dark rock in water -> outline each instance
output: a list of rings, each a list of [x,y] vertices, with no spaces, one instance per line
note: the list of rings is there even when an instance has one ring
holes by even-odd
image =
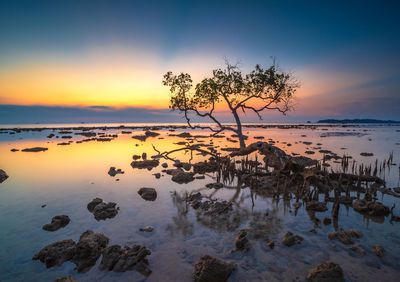
[[[281,239],[281,243],[289,247],[294,245],[296,244],[300,244],[303,239],[301,236],[295,235],[289,231],[284,235],[284,236],[282,240]]]
[[[20,149],[16,149],[14,148],[9,151],[14,152],[20,151],[18,150]]]
[[[139,155],[134,155],[132,156],[133,160],[137,160],[141,158],[141,156]]]
[[[310,202],[306,202],[306,209],[309,210],[323,212],[323,211],[327,211],[328,209],[325,202],[311,201]]]
[[[368,201],[364,199],[360,199],[353,202],[353,209],[361,213],[365,213],[371,216],[385,216],[389,215],[390,211],[388,207],[379,202],[374,202]]]
[[[194,180],[194,173],[189,172],[185,172],[181,171],[181,172],[174,174],[171,179],[173,181],[180,184],[187,183],[188,183]]]
[[[48,138],[52,138],[56,135],[54,134],[50,134],[46,137]]]
[[[146,140],[148,136],[144,135],[134,135],[130,138],[136,139],[142,141],[146,141]]]
[[[224,185],[222,183],[218,183],[218,182],[216,183],[209,183],[205,185],[206,187],[212,189],[212,188],[217,189],[223,188]]]
[[[159,179],[161,176],[161,174],[160,173],[156,173],[154,174],[155,178]]]
[[[185,132],[175,135],[173,135],[174,136],[185,138],[191,137],[192,135],[191,134],[187,132]],[[172,135],[171,133],[171,137]]]
[[[151,232],[155,229],[151,226],[146,226],[141,228],[140,227],[139,231],[146,232]]]
[[[57,278],[52,282],[78,282],[74,277],[70,276],[65,276]]]
[[[104,220],[108,218],[111,218],[115,217],[118,213],[118,208],[116,208],[116,203],[111,202],[107,203],[103,202],[103,200],[99,198],[94,198],[87,206],[88,210],[93,213],[94,216],[96,220]]]
[[[133,161],[131,164],[132,168],[144,169],[148,169],[151,170],[153,168],[157,167],[159,164],[159,160],[157,159],[153,159],[155,160],[149,160],[137,161]]]
[[[0,169],[0,183],[4,182],[9,176],[8,176],[4,170]]]
[[[205,175],[199,175],[194,178],[196,179],[205,179]]]
[[[305,151],[305,154],[310,154],[308,155],[315,154],[315,152],[313,151]]]
[[[332,221],[330,218],[324,218],[323,220],[323,224],[326,225],[330,225]]]
[[[168,164],[167,163],[163,163],[162,166],[163,168],[167,168],[168,166]]]
[[[103,251],[103,257],[99,266],[101,270],[120,272],[123,272],[129,270],[135,270],[146,276],[151,275],[151,270],[148,269],[148,265],[149,263],[146,257],[151,254],[151,251],[146,248],[146,247],[138,245],[134,245],[130,248],[131,247],[122,247],[118,245],[114,245],[107,248]]]
[[[92,267],[100,256],[104,248],[106,248],[109,241],[109,238],[102,234],[93,232],[92,230],[88,230],[80,236],[79,242],[76,245],[76,249],[72,261],[76,264],[76,268],[78,272],[82,272],[86,271]]]
[[[148,188],[144,187],[139,189],[138,193],[144,200],[149,201],[155,201],[157,197],[157,193],[155,189],[153,188]]]
[[[195,282],[222,282],[227,281],[231,273],[236,269],[236,265],[232,262],[213,257],[209,255],[204,255],[197,261],[194,268],[193,277]]]
[[[75,254],[76,250],[76,245],[73,240],[69,239],[70,240],[65,240],[57,242],[50,244],[34,255],[33,260],[39,260],[46,265],[47,269],[54,266],[60,266],[66,261],[72,260],[72,259]]]
[[[95,207],[96,206],[104,201],[100,198],[96,198],[94,199],[87,205],[87,209],[91,212],[93,212],[93,211]]]
[[[109,175],[113,177],[117,175],[118,174],[124,174],[124,171],[120,170],[122,169],[117,169],[114,167],[110,167],[109,171],[108,172]]]
[[[353,244],[354,242],[353,238],[360,238],[363,236],[362,232],[357,230],[353,229],[347,231],[343,229],[341,229],[340,232],[336,231],[334,231],[328,234],[328,238],[331,240],[338,240],[344,244]]]
[[[146,131],[145,134],[147,137],[155,137],[161,134],[158,134],[160,133],[150,131]]]
[[[47,224],[42,227],[43,230],[50,231],[55,231],[61,228],[66,226],[70,222],[70,218],[66,215],[60,215],[52,218],[52,220],[50,224]]]
[[[365,156],[366,157],[375,155],[372,153],[363,152],[359,154],[362,156]]]
[[[310,270],[307,277],[308,281],[313,282],[340,282],[344,281],[343,275],[343,271],[339,265],[335,263],[328,261],[327,261],[317,265],[316,268]]]
[[[36,152],[47,151],[48,149],[49,148],[41,147],[34,147],[32,148],[26,148],[21,151],[24,152]]]
[[[365,250],[359,245],[356,245],[352,246],[348,249],[359,254],[363,256],[366,254]]]
[[[193,164],[193,172],[196,173],[202,174],[214,172],[218,170],[219,168],[219,164],[215,161],[206,161],[204,162],[200,162]]]
[[[235,247],[236,250],[245,251],[246,251],[250,248],[250,244],[248,239],[247,236],[248,235],[246,230],[245,229],[241,229],[243,230],[240,230],[236,238],[234,243]]]
[[[383,246],[378,245],[374,245],[373,247],[376,255],[379,257],[383,257],[385,252],[385,250]]]
[[[93,213],[96,220],[104,220],[108,218],[112,218],[116,216],[118,213],[118,211],[116,207],[116,203],[112,202],[106,203],[103,202],[95,206],[94,210],[93,208]]]

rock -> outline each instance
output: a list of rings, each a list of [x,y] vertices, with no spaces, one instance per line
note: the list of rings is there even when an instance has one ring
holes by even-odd
[[[36,152],[47,151],[48,149],[49,148],[41,147],[34,147],[32,148],[26,148],[21,151],[24,152]]]
[[[247,237],[247,232],[245,229],[241,229],[243,230],[240,230],[235,240],[234,245],[236,250],[245,251],[247,251],[250,247],[249,241]]]
[[[341,268],[338,264],[328,261],[327,261],[317,265],[316,268],[310,270],[307,277],[308,281],[313,282],[340,282],[344,281],[343,274],[343,272]]]
[[[205,179],[205,175],[199,175],[194,178],[196,179]]]
[[[117,169],[114,167],[110,167],[109,171],[108,172],[109,175],[113,177],[117,175],[118,174],[124,174],[124,171],[120,170],[122,169]]]
[[[161,134],[158,134],[160,133],[150,131],[146,131],[145,134],[147,137],[155,137]]]
[[[138,193],[144,200],[149,201],[155,201],[157,197],[157,193],[155,189],[153,188],[148,188],[144,187],[139,189]]]
[[[116,203],[112,202],[106,203],[102,202],[95,206],[93,210],[93,214],[96,220],[104,220],[108,218],[112,218],[116,216],[118,213],[118,211],[116,207]]]
[[[146,276],[147,276],[152,272],[147,268],[149,263],[146,257],[151,254],[151,251],[146,248],[146,247],[138,245],[134,245],[131,247],[122,247],[118,245],[114,245],[107,248],[103,251],[103,256],[99,268],[102,270],[119,272],[123,272],[129,270],[136,270]]]
[[[60,266],[66,261],[72,260],[73,257],[76,251],[76,244],[72,239],[60,241],[50,244],[34,255],[33,260],[39,260],[46,265],[47,269],[54,266]]]
[[[118,213],[118,208],[116,208],[116,203],[112,202],[107,203],[103,202],[103,200],[99,198],[94,198],[87,206],[88,210],[93,213],[94,216],[96,220],[104,220],[108,218],[112,218],[116,216]]]
[[[141,158],[141,156],[139,155],[134,155],[132,156],[133,160],[137,160]]]
[[[16,149],[14,148],[9,151],[14,152],[20,151],[18,150],[20,149]]]
[[[371,216],[385,216],[389,215],[390,211],[388,207],[379,202],[374,202],[368,201],[364,199],[359,199],[361,200],[356,200],[353,202],[353,206],[354,210],[358,211],[358,212],[367,214]]]
[[[360,238],[363,236],[362,232],[357,230],[353,229],[347,231],[343,229],[341,229],[340,232],[336,231],[334,231],[328,234],[328,238],[331,240],[338,240],[344,244],[353,244],[354,242],[353,238]]]
[[[159,161],[158,159],[154,159],[152,160],[134,161],[131,164],[132,168],[145,169],[152,170],[150,169],[157,167],[159,165]]]
[[[364,152],[360,153],[361,156],[370,157],[368,156],[372,156],[375,154],[371,153]]]
[[[78,282],[74,277],[70,276],[65,276],[57,278],[52,282]]]
[[[202,174],[214,172],[218,170],[219,168],[219,164],[215,161],[206,161],[204,162],[200,162],[193,164],[193,172],[195,173]]]
[[[42,227],[43,230],[50,231],[55,231],[61,228],[66,226],[70,222],[70,218],[66,215],[60,215],[52,218],[52,220],[50,224],[47,224]]]
[[[172,176],[171,180],[175,182],[180,184],[187,183],[188,183],[194,180],[194,173],[189,172],[185,172],[181,171],[182,172],[176,173],[176,174]]]
[[[385,252],[385,250],[383,246],[378,245],[374,245],[373,247],[376,255],[379,257],[383,257]]]
[[[168,166],[168,164],[167,163],[163,163],[162,166],[163,168],[167,168]]]
[[[308,155],[315,154],[315,152],[313,151],[305,151],[305,154],[310,154]]]
[[[306,202],[306,209],[308,210],[317,211],[321,212],[326,211],[328,210],[325,202],[311,201],[310,202]]]
[[[284,236],[282,240],[281,239],[281,243],[289,247],[294,245],[296,244],[300,244],[303,239],[301,236],[295,235],[289,231],[284,235]]]
[[[87,205],[87,209],[91,212],[93,212],[93,211],[95,207],[96,206],[104,201],[100,198],[96,198],[94,199]]]
[[[154,175],[156,179],[159,179],[161,176],[161,174],[159,173],[155,173]]]
[[[143,232],[151,232],[155,229],[151,226],[146,226],[139,229],[139,230]]]
[[[0,169],[0,183],[4,182],[9,176],[8,176],[4,170]]]
[[[197,261],[194,268],[193,277],[195,282],[222,282],[227,280],[232,272],[236,269],[236,265],[232,262],[213,257],[209,255],[204,255]]]
[[[330,225],[332,221],[330,218],[324,218],[323,220],[323,224],[326,225]]]
[[[365,250],[359,245],[356,245],[352,246],[348,249],[359,254],[363,256],[366,254]]]
[[[217,189],[223,188],[224,185],[222,183],[218,183],[218,182],[216,183],[209,183],[205,185],[206,187],[212,189],[212,188]]]
[[[93,232],[92,230],[88,230],[80,236],[79,242],[76,245],[76,250],[72,260],[76,264],[76,268],[78,272],[83,272],[89,269],[94,265],[104,249],[106,248],[109,241],[109,238],[102,234]]]
[[[182,163],[182,166],[184,170],[189,171],[191,169],[192,165],[189,163]]]

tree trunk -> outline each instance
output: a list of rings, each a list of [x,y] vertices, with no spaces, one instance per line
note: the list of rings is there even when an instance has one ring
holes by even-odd
[[[240,148],[244,148],[246,147],[244,137],[242,131],[242,127],[240,119],[236,111],[237,110],[232,110],[233,115],[235,119],[237,126],[237,133],[240,143]]]

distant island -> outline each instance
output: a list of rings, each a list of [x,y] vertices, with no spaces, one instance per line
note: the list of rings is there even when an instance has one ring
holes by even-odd
[[[381,124],[383,123],[392,124],[396,124],[400,123],[400,121],[389,120],[385,120],[367,119],[345,119],[341,120],[333,119],[323,119],[325,120],[320,120],[316,123],[377,123]]]

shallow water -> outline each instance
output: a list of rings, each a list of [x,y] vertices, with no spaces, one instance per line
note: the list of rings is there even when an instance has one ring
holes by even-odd
[[[204,180],[196,180],[187,184],[178,184],[171,181],[171,176],[165,174],[158,180],[153,174],[162,170],[161,166],[150,171],[134,169],[130,166],[133,154],[156,155],[152,145],[162,152],[181,147],[175,143],[185,139],[168,136],[169,130],[159,130],[160,136],[149,138],[145,143],[131,138],[131,134],[121,134],[121,129],[106,130],[106,134],[118,134],[118,138],[108,142],[87,142],[79,144],[74,142],[67,146],[56,145],[69,139],[47,139],[47,135],[59,131],[24,132],[13,134],[0,134],[0,168],[6,171],[10,178],[0,184],[0,281],[51,281],[59,276],[72,275],[80,281],[191,281],[194,263],[203,255],[207,254],[234,261],[239,267],[230,277],[230,281],[304,281],[309,269],[322,261],[329,260],[341,264],[347,281],[398,281],[400,276],[400,222],[391,222],[389,217],[379,220],[368,218],[350,208],[340,207],[339,226],[345,229],[357,228],[365,235],[356,242],[362,245],[367,254],[362,257],[349,250],[347,245],[328,239],[327,234],[335,229],[330,225],[315,225],[310,214],[302,206],[296,213],[288,201],[278,201],[251,194],[248,188],[238,190],[233,183],[228,187],[217,190],[205,188],[205,184],[216,181],[213,174],[208,174]],[[333,151],[339,155],[350,155],[359,163],[370,164],[386,159],[392,151],[395,163],[400,164],[400,128],[395,126],[384,126],[359,125],[347,127],[328,127],[281,129],[244,128],[249,138],[247,144],[257,141],[253,136],[262,136],[273,139],[277,145],[289,154],[296,153],[304,155],[309,149],[317,153],[307,156],[320,160],[323,156],[315,147]],[[115,244],[126,245],[140,244],[150,249],[152,254],[148,257],[152,273],[148,278],[135,271],[120,273],[99,271],[98,266],[100,259],[87,273],[79,274],[74,270],[74,263],[66,262],[61,266],[48,269],[38,261],[32,261],[32,256],[46,245],[56,241],[70,238],[77,241],[82,233],[88,229],[102,233],[111,239],[109,245]],[[198,217],[194,211],[179,199],[184,193],[198,190],[219,199],[236,199],[230,220],[222,224],[216,224],[207,218]],[[239,230],[249,226],[259,226],[268,238],[276,243],[273,251],[261,240],[251,240],[251,249],[247,252],[232,252],[234,240]],[[120,208],[118,215],[114,218],[97,222],[85,206],[95,197],[117,203]],[[71,218],[70,224],[56,232],[47,232],[41,229],[54,215],[65,214]],[[382,174],[389,187],[399,187],[399,165],[394,165]],[[289,248],[279,243],[285,232],[290,231],[305,238],[302,243]],[[158,195],[155,202],[144,201],[136,192],[142,187],[155,187]],[[395,214],[400,215],[400,200],[386,195],[381,200],[389,207],[396,203]],[[9,151],[13,148],[21,149],[36,146],[48,147],[48,151],[35,153]],[[236,147],[237,143],[228,142],[225,138],[213,138],[214,145],[225,147]],[[381,259],[375,255],[372,247],[377,244],[384,246],[387,254]],[[126,173],[111,178],[107,173],[111,165],[121,169]],[[358,135],[320,137],[328,132],[362,133]],[[332,203],[328,203],[328,211],[314,214],[320,219],[330,217]],[[147,225],[154,226],[154,231],[150,233],[140,232],[139,228]],[[181,160],[189,160],[190,154],[181,152],[173,155]],[[330,161],[332,169],[339,169],[340,164]],[[374,153],[372,157],[359,156],[361,152]],[[204,158],[195,154],[192,163]],[[199,130],[195,134],[210,134],[206,131]],[[73,141],[84,139],[73,134]],[[133,134],[142,134],[142,130],[135,130]],[[308,231],[313,228],[317,230],[316,234]],[[305,146],[304,141],[313,142]],[[165,161],[171,166],[171,161]]]

